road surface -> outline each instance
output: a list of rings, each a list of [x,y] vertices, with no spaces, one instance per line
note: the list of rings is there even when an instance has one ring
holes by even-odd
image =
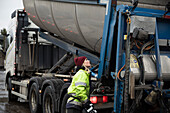
[[[0,105],[0,113],[30,113],[29,108],[29,107],[28,103],[18,102],[9,102],[11,103],[5,102],[1,102]]]
[[[5,73],[4,71],[0,71],[0,113],[30,113],[29,108],[29,107],[28,103],[22,102],[12,102],[8,103],[8,93],[5,89]]]

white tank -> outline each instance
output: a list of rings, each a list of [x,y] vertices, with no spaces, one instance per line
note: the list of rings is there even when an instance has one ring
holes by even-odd
[[[97,0],[90,0],[87,2],[91,2],[91,5],[86,3],[87,1],[83,0],[73,0],[78,2],[71,3],[72,0],[23,0],[24,6],[27,13],[31,20],[41,28],[45,30],[55,34],[61,37],[61,38],[69,40],[91,50],[99,53],[100,51],[102,39],[103,30],[105,14],[106,12],[106,6],[97,4]],[[139,2],[138,6],[140,7],[165,10],[165,6],[170,0],[144,0],[140,1]],[[127,5],[131,5],[131,0],[118,0],[118,5],[122,4]],[[81,1],[81,3],[77,3],[79,2]]]
[[[27,13],[31,20],[41,28],[50,32],[56,34],[62,38],[65,39],[69,40],[87,48],[91,50],[99,53],[100,51],[102,39],[103,30],[105,14],[105,6],[98,5],[80,4],[64,2],[60,2],[45,0],[23,0],[24,6]]]

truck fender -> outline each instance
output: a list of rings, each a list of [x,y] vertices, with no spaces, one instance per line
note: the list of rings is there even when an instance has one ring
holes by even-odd
[[[62,86],[60,94],[59,102],[58,106],[59,104],[58,109],[59,107],[61,112],[61,105],[63,104],[61,104],[65,94],[67,93],[67,90],[71,83],[66,83]]]

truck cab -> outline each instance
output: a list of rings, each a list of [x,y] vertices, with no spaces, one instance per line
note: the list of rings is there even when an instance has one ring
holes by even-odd
[[[8,34],[7,41],[7,46],[8,44],[6,53],[5,64],[6,74],[9,74],[11,76],[15,75],[15,66],[16,58],[15,60],[16,56],[15,52],[16,48],[16,42],[15,44],[16,39],[16,35],[19,33],[17,33],[17,29],[16,29],[18,25],[18,13],[16,13],[20,10],[17,10],[13,12],[11,16],[11,20],[9,25],[8,27],[8,31],[7,31],[9,35]]]

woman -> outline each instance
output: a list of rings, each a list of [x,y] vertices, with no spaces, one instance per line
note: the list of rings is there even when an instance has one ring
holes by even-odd
[[[77,67],[78,71],[74,76],[71,84],[68,89],[68,93],[71,97],[68,100],[66,105],[67,111],[67,113],[82,113],[82,109],[84,108],[88,108],[91,103],[89,99],[88,98],[90,90],[90,84],[89,80],[90,76],[89,72],[90,73],[88,68],[91,67],[90,61],[84,56],[80,57],[78,57],[74,59],[74,61]]]

